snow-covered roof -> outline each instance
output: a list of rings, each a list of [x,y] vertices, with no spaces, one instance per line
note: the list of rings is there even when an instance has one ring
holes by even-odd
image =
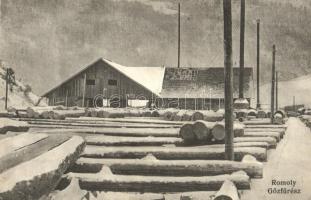
[[[76,73],[47,92],[42,95],[42,96],[46,96],[51,92],[63,85],[65,83],[76,77],[78,75],[85,71],[90,67],[94,66],[97,62],[104,62],[124,75],[140,85],[156,95],[159,96],[162,89],[163,82],[165,71],[165,67],[130,67],[121,65],[104,58],[100,58],[100,59],[84,68]]]
[[[165,67],[130,67],[121,65],[108,60],[103,58],[104,62],[108,63],[110,66],[114,68],[121,73],[147,89],[153,93],[159,96],[160,93],[162,89],[163,80],[165,71]]]

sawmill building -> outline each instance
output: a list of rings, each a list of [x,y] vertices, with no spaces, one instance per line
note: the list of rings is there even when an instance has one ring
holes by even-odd
[[[86,107],[100,106],[119,107],[131,106],[131,102],[135,100],[146,101],[154,103],[156,106],[165,108],[170,107],[192,109],[211,109],[216,110],[224,107],[224,68],[219,67],[205,68],[182,68],[160,67],[130,67],[124,66],[103,58],[101,58],[69,78],[57,86],[46,92],[43,96],[47,98],[49,105],[81,106]],[[252,96],[251,92],[252,82],[252,68],[245,68],[244,75],[244,96],[250,101]],[[234,98],[238,97],[239,68],[233,68],[234,92]]]

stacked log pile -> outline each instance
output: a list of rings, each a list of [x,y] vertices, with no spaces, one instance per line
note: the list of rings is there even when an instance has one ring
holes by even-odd
[[[29,127],[28,123],[7,118],[0,118],[0,134],[4,134],[9,131],[19,132],[23,132],[28,131]]]
[[[185,143],[192,144],[206,144],[214,142],[219,142],[224,141],[225,137],[225,125],[223,121],[217,122],[208,122],[203,120],[199,120],[195,122],[185,123],[180,129],[180,136],[184,141]],[[234,122],[234,136],[236,137],[245,135],[244,134],[244,125],[238,122]]]
[[[57,189],[48,195],[50,199],[67,199],[73,196],[82,199],[99,199],[103,197],[113,199],[130,196],[136,199],[142,198],[153,199],[189,199],[199,196],[206,198],[213,196],[217,199],[226,198],[233,199],[238,197],[238,190],[250,189],[250,178],[261,178],[263,174],[263,162],[267,162],[267,149],[276,148],[279,141],[284,137],[286,126],[271,124],[266,120],[250,119],[244,123],[234,122],[234,139],[235,161],[226,161],[224,153],[224,123],[220,121],[206,121],[202,118],[201,113],[185,111],[177,117],[181,121],[173,121],[163,120],[164,112],[158,111],[160,117],[154,118],[137,116],[121,118],[79,117],[69,117],[64,120],[48,119],[21,119],[29,122],[33,127],[30,132],[36,132],[38,139],[43,138],[48,134],[52,141],[61,142],[60,132],[66,135],[79,135],[83,136],[87,146],[81,156],[73,166],[69,168],[69,173],[63,175]],[[200,120],[192,121],[188,119],[190,115]],[[39,151],[44,151],[44,148],[39,148]]]

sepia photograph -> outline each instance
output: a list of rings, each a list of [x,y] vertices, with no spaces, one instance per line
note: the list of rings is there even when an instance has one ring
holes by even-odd
[[[294,200],[311,200],[311,0],[0,0],[0,200]]]

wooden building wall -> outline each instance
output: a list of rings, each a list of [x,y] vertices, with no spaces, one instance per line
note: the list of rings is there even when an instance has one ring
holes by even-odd
[[[151,92],[127,77],[112,67],[102,60],[99,60],[93,64],[85,70],[76,75],[46,95],[49,100],[49,105],[66,105],[66,101],[68,106],[82,106],[82,103],[84,87],[85,85],[85,99],[84,106],[93,107],[93,100],[96,95],[100,95],[111,100],[116,107],[125,107],[127,99],[143,99],[150,100],[153,96]]]

